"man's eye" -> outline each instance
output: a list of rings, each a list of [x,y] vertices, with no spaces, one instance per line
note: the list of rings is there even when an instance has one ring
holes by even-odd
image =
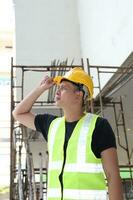
[[[59,85],[58,90],[63,91],[63,90],[67,90],[68,89],[64,86],[60,86]]]

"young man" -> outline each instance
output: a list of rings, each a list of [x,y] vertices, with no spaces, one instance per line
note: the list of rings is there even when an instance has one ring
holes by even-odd
[[[80,68],[75,67],[68,72],[62,77],[58,76],[53,79],[47,76],[41,82],[20,104],[19,103],[13,112],[14,118],[24,125],[32,129],[40,131],[48,142],[49,162],[48,185],[47,200],[98,200],[123,200],[121,180],[120,181],[118,162],[116,149],[115,136],[107,120],[91,113],[85,113],[85,106],[87,98],[92,98],[93,94],[93,83],[89,75]],[[55,104],[59,107],[63,109],[64,117],[59,117],[47,114],[41,115],[35,115],[31,113],[31,109],[34,103],[41,94],[52,87],[55,84],[59,85],[55,97]],[[103,172],[105,172],[108,188],[108,198],[107,195],[106,186],[104,174]]]

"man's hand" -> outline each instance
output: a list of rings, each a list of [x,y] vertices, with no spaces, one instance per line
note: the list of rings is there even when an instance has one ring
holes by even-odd
[[[55,83],[53,80],[54,79],[48,76],[45,76],[43,80],[40,82],[38,87],[43,91],[44,91],[51,88]]]

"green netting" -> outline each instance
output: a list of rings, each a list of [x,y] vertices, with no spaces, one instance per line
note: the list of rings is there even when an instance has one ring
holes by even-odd
[[[35,174],[35,181],[38,182],[40,181],[40,175],[39,174]],[[46,178],[47,179],[46,175],[42,175],[42,181],[45,182],[46,182]]]
[[[133,177],[133,168],[129,169],[131,168],[121,168],[120,171],[120,175],[122,179],[129,179],[129,178]]]

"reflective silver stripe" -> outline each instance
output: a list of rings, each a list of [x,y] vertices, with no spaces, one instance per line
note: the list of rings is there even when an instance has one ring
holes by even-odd
[[[65,189],[64,192],[64,198],[72,200],[72,199],[75,200],[107,200],[107,192],[104,190],[77,190]]]
[[[101,164],[95,164],[83,163],[79,163],[77,164],[66,164],[65,167],[65,171],[68,172],[79,172],[92,173],[96,173],[103,172],[103,169]]]
[[[84,163],[79,163],[77,164],[65,164],[65,166],[64,171],[67,172],[79,172],[96,173],[103,172],[103,169],[101,164]],[[52,161],[54,162],[50,162],[49,166],[49,170],[56,170],[61,169],[62,165],[62,162],[60,161]]]
[[[103,190],[80,190],[68,189],[64,189],[64,193],[63,194],[64,198],[72,200],[80,200],[78,199],[83,200],[106,200],[108,199],[107,195],[107,191]],[[48,192],[48,197],[53,198],[51,197],[58,198],[60,197],[60,189],[49,189]]]
[[[59,171],[62,167],[62,161],[53,161],[49,162],[49,170],[58,170],[59,168]]]
[[[47,191],[47,198],[61,198],[61,189],[54,189],[48,188]]]
[[[49,154],[50,152],[49,157],[50,162],[52,159],[53,148],[55,139],[55,136],[57,132],[59,126],[62,119],[63,118],[58,118],[60,119],[56,119],[56,124],[54,121],[54,125],[53,123],[50,133],[49,148]]]
[[[86,114],[84,121],[81,128],[78,142],[77,157],[77,163],[86,163],[86,148],[87,138],[89,131],[91,121],[94,115],[90,114],[92,113],[87,113],[89,114]]]

